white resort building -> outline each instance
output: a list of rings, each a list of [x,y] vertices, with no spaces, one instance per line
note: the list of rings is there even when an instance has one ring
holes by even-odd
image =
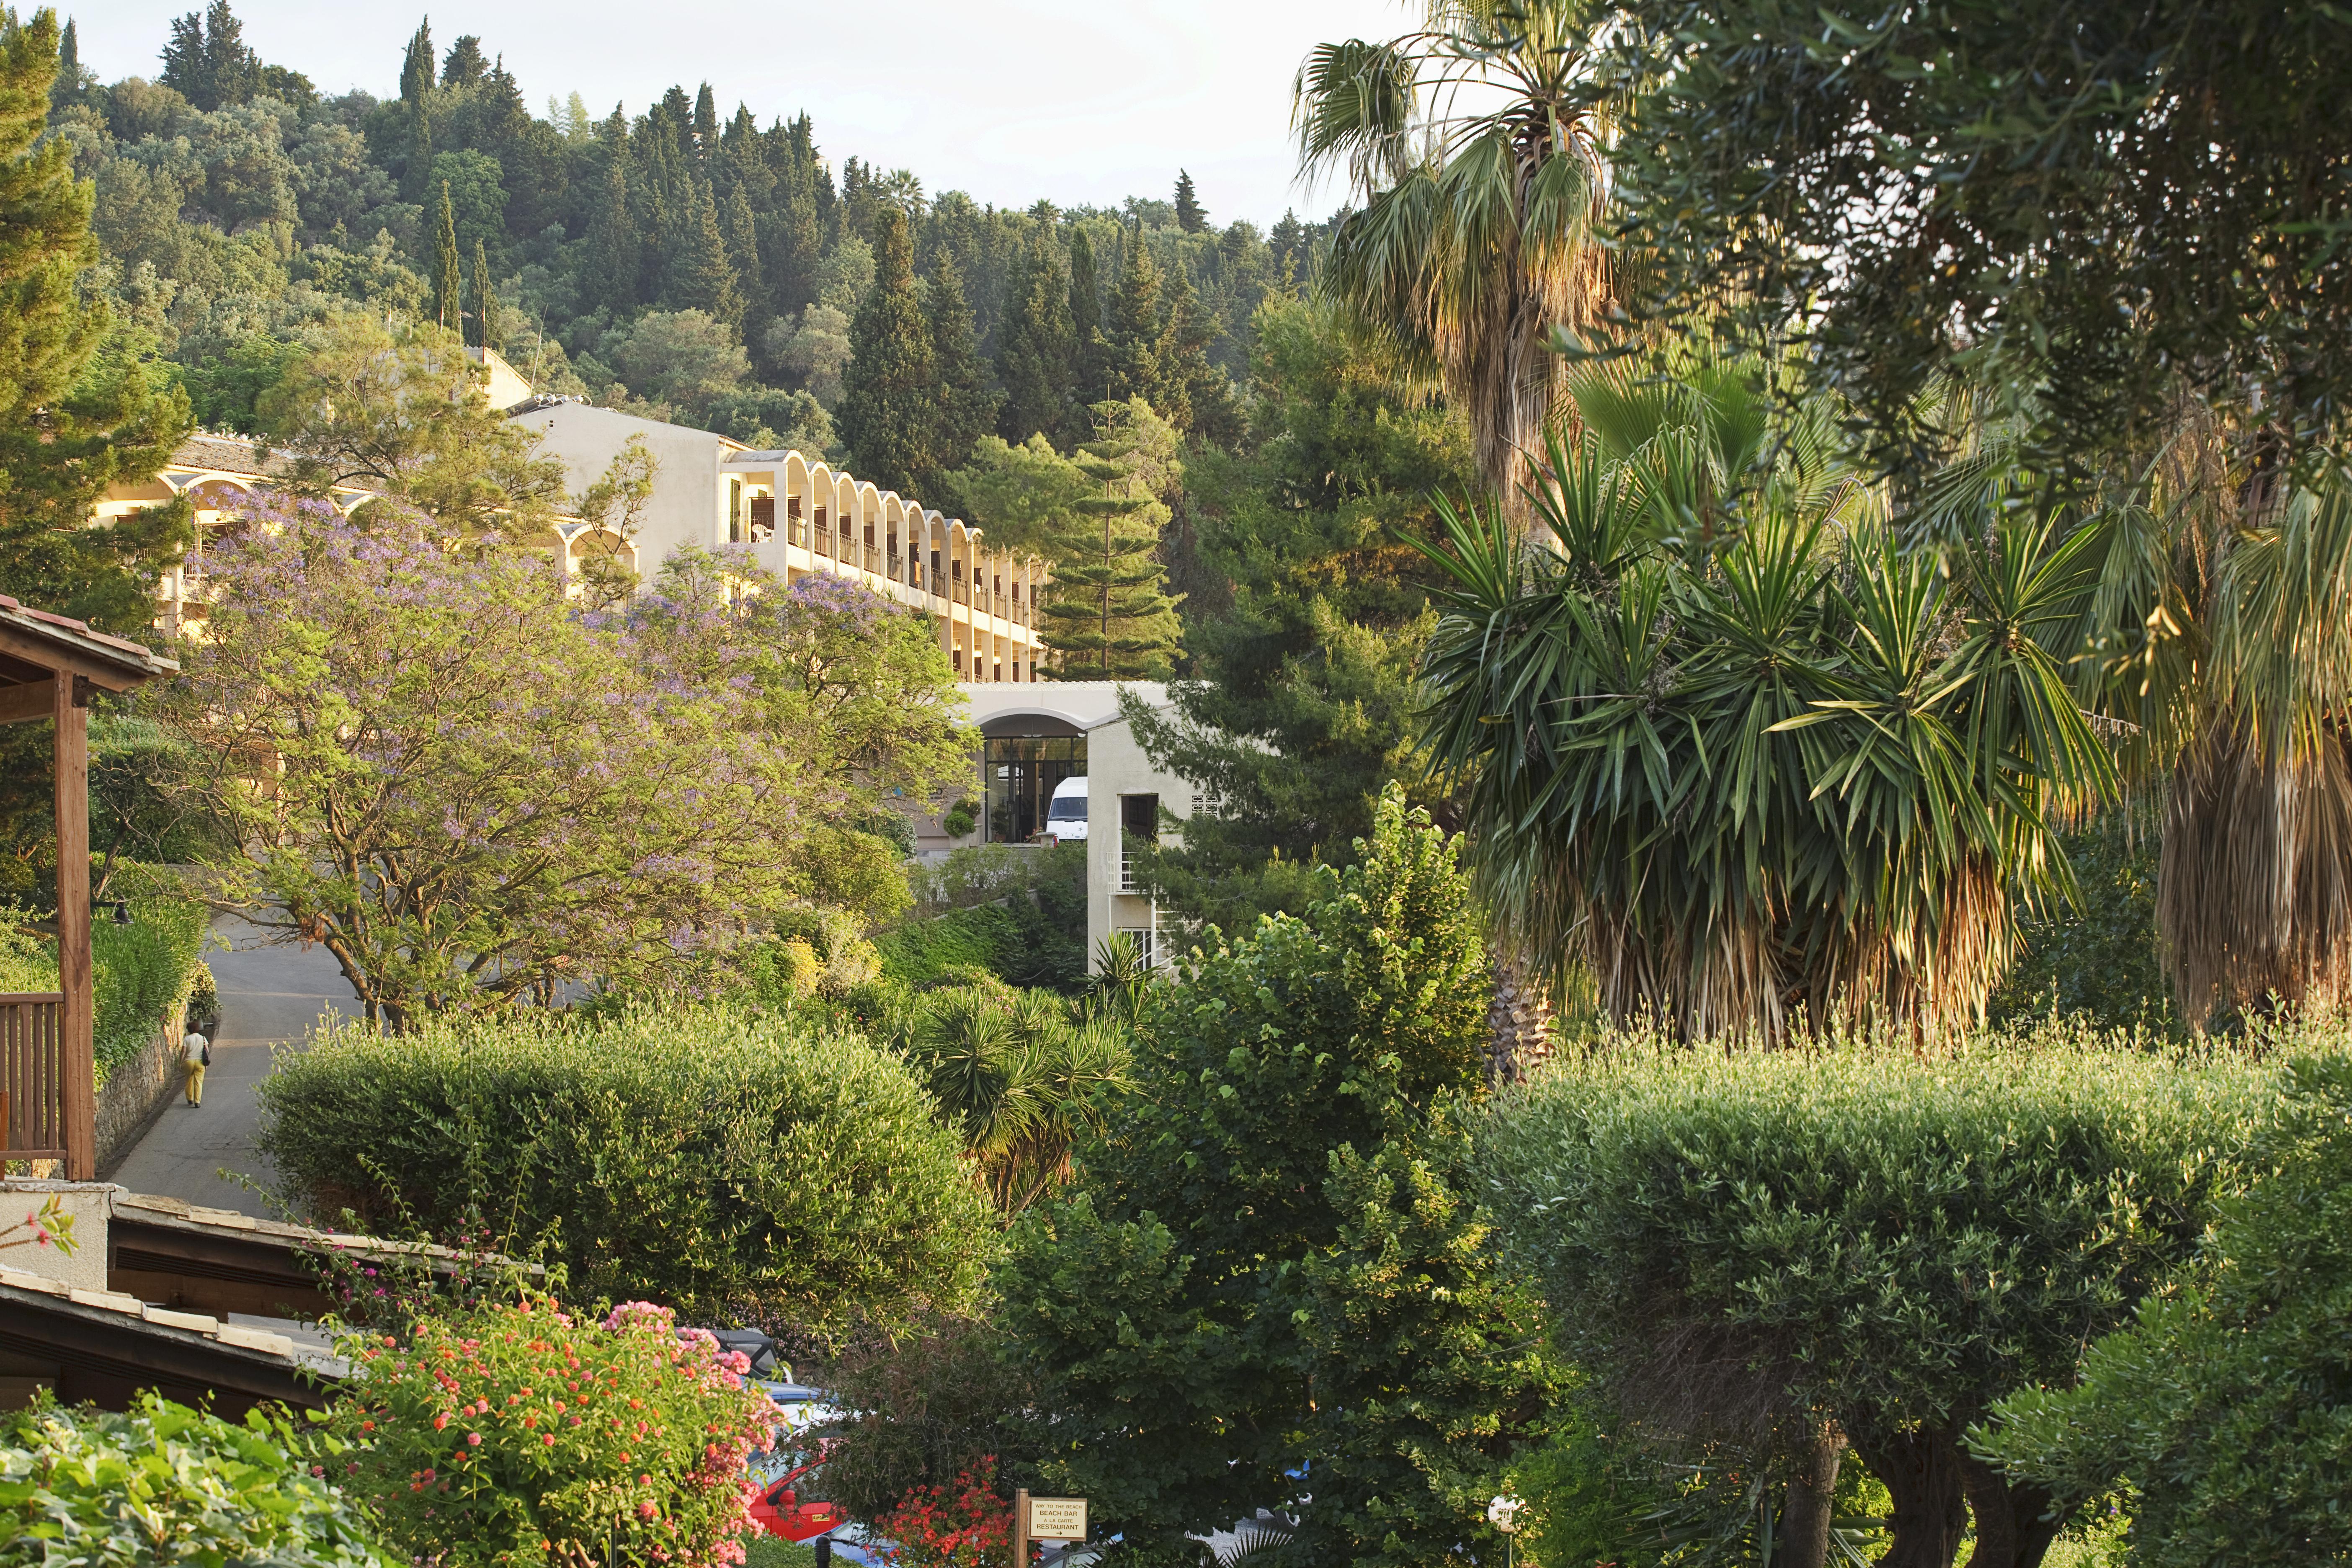
[[[795,451],[757,451],[720,435],[568,401],[541,400],[498,353],[468,350],[485,366],[490,405],[532,430],[545,453],[564,463],[568,489],[577,495],[595,482],[636,437],[657,461],[651,500],[631,537],[575,519],[558,519],[542,545],[571,579],[590,555],[615,557],[645,579],[680,546],[742,547],[782,582],[819,574],[845,577],[930,616],[960,680],[1034,683],[1043,654],[1036,611],[1044,568],[987,548],[981,531]],[[196,545],[160,584],[155,627],[173,636],[203,621],[205,542],[235,497],[268,490],[282,481],[289,464],[242,437],[199,435],[183,443],[167,467],[150,482],[111,488],[93,511],[98,525],[186,495],[195,507]],[[338,485],[329,499],[348,514],[378,493],[360,485]]]

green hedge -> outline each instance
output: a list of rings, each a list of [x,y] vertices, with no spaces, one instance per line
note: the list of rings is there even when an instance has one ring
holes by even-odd
[[[705,1009],[640,1012],[583,1023],[527,1017],[494,1022],[429,1023],[411,1036],[382,1037],[350,1024],[321,1033],[306,1052],[284,1054],[260,1089],[263,1151],[315,1215],[352,1208],[368,1226],[399,1226],[404,1205],[439,1236],[466,1227],[471,1204],[509,1240],[551,1237],[574,1297],[650,1297],[705,1321],[730,1317],[818,1329],[969,1300],[993,1242],[990,1211],[927,1094],[903,1063],[856,1037],[816,1034],[788,1019]]]
[[[196,983],[210,918],[203,906],[177,893],[163,873],[142,867],[121,867],[111,891],[126,896],[132,922],[118,925],[102,906],[91,928],[97,1081],[101,1088],[112,1071],[134,1059],[155,1037],[160,1024],[186,1000]],[[0,906],[0,990],[54,990],[58,984],[54,938],[23,930],[32,915],[13,906]]]

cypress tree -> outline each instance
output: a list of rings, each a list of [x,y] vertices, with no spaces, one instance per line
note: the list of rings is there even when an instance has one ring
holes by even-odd
[[[449,185],[445,180],[441,186],[438,219],[436,232],[432,289],[436,318],[442,327],[457,331],[462,329],[462,305],[460,267]]]
[[[433,144],[429,116],[429,100],[436,78],[429,17],[422,22],[407,45],[403,65],[401,96],[408,116],[409,146],[402,181],[402,195],[406,201],[423,202],[429,187]]]
[[[814,270],[821,257],[824,234],[813,167],[795,157],[782,179],[782,198],[770,231],[773,238],[761,246],[761,255],[767,260],[770,293],[779,312],[794,312],[804,309],[813,300]]]
[[[635,304],[638,269],[635,232],[629,221],[625,142],[606,125],[606,170],[602,190],[592,207],[583,271],[584,302],[591,307],[602,306],[618,314]]]
[[[75,20],[68,18],[64,25],[59,45],[58,67],[51,95],[53,109],[84,100],[94,79],[86,74],[79,59],[78,32]]]
[[[735,273],[719,225],[716,205],[709,182],[697,178],[691,182],[687,209],[678,244],[672,253],[670,300],[677,308],[698,310],[717,319],[740,325],[742,303],[736,288]]]
[[[1069,373],[1075,385],[1075,402],[1081,406],[1089,405],[1108,396],[1098,281],[1092,247],[1083,226],[1073,223],[1069,246],[1068,316],[1072,326]]]
[[[1104,375],[1110,401],[1122,401],[1138,396],[1158,406],[1166,395],[1160,352],[1164,328],[1160,306],[1161,279],[1139,229],[1127,237],[1118,287],[1112,296],[1104,339]]]
[[[940,469],[956,468],[970,460],[975,443],[992,428],[997,397],[988,384],[987,369],[978,352],[971,312],[963,285],[962,275],[951,253],[941,253],[929,280],[927,301],[939,397],[933,447],[934,468],[922,479],[925,496],[940,496]]]
[[[1241,435],[1241,415],[1229,378],[1209,358],[1205,349],[1216,331],[1216,321],[1201,306],[1182,267],[1172,271],[1167,289],[1167,323],[1161,337],[1160,362],[1163,403],[1155,405],[1178,429],[1197,439],[1231,446]]]
[[[443,87],[462,89],[479,86],[488,73],[490,64],[481,49],[479,36],[463,35],[455,41],[444,58],[440,79]]]
[[[740,321],[747,342],[757,342],[772,314],[761,284],[761,274],[753,207],[743,182],[734,180],[719,214],[721,234],[731,269],[732,287],[738,302]]]
[[[473,292],[474,301],[472,342],[478,346],[497,351],[502,343],[498,308],[484,242],[478,237],[473,266]]]
[[[1032,225],[1008,270],[998,334],[997,374],[1006,392],[998,415],[998,434],[1015,446],[1040,433],[1058,441],[1065,439],[1071,418],[1072,334],[1068,308],[1069,294],[1061,278],[1054,246],[1052,218],[1045,216]]]
[[[425,100],[435,80],[434,56],[428,16],[424,20],[406,46],[401,78],[401,98],[404,103],[413,106]]]
[[[1188,172],[1181,170],[1174,195],[1175,214],[1179,226],[1184,233],[1202,233],[1208,227],[1207,214],[1199,202],[1193,182]]]
[[[857,476],[884,488],[911,495],[915,479],[936,467],[937,401],[938,383],[929,331],[915,288],[906,214],[892,204],[877,204],[873,214],[877,278],[850,326],[851,357],[835,420]]]
[[[694,150],[702,167],[707,171],[718,146],[719,130],[715,107],[715,98],[710,84],[706,80],[699,87],[693,111],[692,129]]]
[[[1043,614],[1048,641],[1059,655],[1053,672],[1063,679],[1161,679],[1168,676],[1180,646],[1179,601],[1164,593],[1164,569],[1159,558],[1160,527],[1171,514],[1143,479],[1142,424],[1132,405],[1113,402],[1097,405],[1101,434],[1080,447],[1076,465],[1102,487],[1100,494],[1076,503],[1081,518],[1055,550],[1052,588]]]

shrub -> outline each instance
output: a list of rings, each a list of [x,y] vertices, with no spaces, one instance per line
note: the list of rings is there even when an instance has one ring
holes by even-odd
[[[2216,1198],[2236,1189],[2252,1131],[2270,1099],[2270,1074],[2244,1060],[2182,1063],[2053,1029],[2031,1039],[1990,1038],[1938,1058],[1859,1042],[1780,1052],[1686,1051],[1622,1040],[1550,1073],[1489,1115],[1480,1151],[1506,1244],[1541,1278],[1562,1346],[1634,1415],[1665,1435],[1769,1440],[1832,1419],[1894,1497],[1892,1563],[1948,1565],[1968,1511],[1975,1513],[1979,1568],[2033,1563],[2049,1538],[2045,1495],[1997,1476],[1962,1452],[1959,1435],[2003,1394],[2032,1381],[2068,1382],[2084,1340],[2113,1327],[2193,1250]]]
[[[952,1483],[917,1488],[875,1521],[876,1532],[894,1543],[893,1562],[908,1568],[1012,1568],[1012,1515],[1009,1501],[996,1493],[994,1459],[985,1457],[971,1468],[957,1475]]]
[[[177,892],[160,874],[143,867],[123,866],[117,868],[114,884],[127,894],[131,923],[119,925],[102,913],[92,924],[94,1047],[98,1083],[101,1088],[113,1069],[133,1060],[155,1037],[163,1020],[187,999],[197,984],[209,920],[205,907]],[[20,907],[0,903],[0,990],[54,990],[58,984],[54,938],[28,930],[33,914]]]
[[[921,1306],[954,1307],[971,1296],[992,1243],[989,1210],[919,1082],[899,1061],[855,1037],[818,1035],[793,1021],[705,1009],[645,1010],[587,1024],[533,1018],[429,1021],[411,1035],[387,1038],[353,1025],[322,1032],[309,1051],[283,1056],[262,1088],[262,1149],[316,1213],[350,1207],[362,1225],[391,1225],[407,1206],[433,1235],[455,1234],[476,1204],[514,1238],[549,1237],[576,1294],[656,1297],[702,1319],[731,1315],[822,1329],[862,1313],[887,1319]]]
[[[43,1406],[12,1416],[0,1440],[0,1565],[261,1563],[302,1568],[382,1563],[369,1529],[346,1497],[298,1458],[296,1435],[285,1418],[251,1412],[241,1425],[165,1401],[147,1391],[126,1415]]]
[[[911,985],[933,985],[956,968],[982,968],[1014,984],[1076,991],[1086,980],[1086,846],[1071,844],[1045,848],[991,844],[955,850],[940,862],[911,867],[909,875],[919,916],[877,937],[886,975]]]
[[[859,1413],[831,1432],[822,1475],[823,1496],[842,1505],[855,1520],[875,1521],[921,1488],[948,1488],[961,1473],[1016,1451],[1023,1457],[1013,1464],[1027,1485],[1034,1479],[1035,1435],[1024,1425],[1022,1413],[1034,1407],[1034,1390],[1028,1377],[1000,1353],[1003,1337],[985,1321],[969,1319],[939,1319],[892,1344],[874,1344],[837,1363],[827,1382],[842,1407]]]
[[[1997,1426],[1972,1436],[2013,1473],[2043,1484],[2067,1503],[2095,1496],[2126,1478],[2138,1490],[2132,1562],[2158,1568],[2232,1562],[2313,1565],[2352,1561],[2352,1518],[2341,1502],[2352,1490],[2352,1061],[2334,1056],[2290,1062],[2281,1118],[2265,1138],[2261,1163],[2273,1172],[2222,1208],[2206,1258],[2179,1291],[2141,1302],[2135,1323],[2090,1347],[2074,1389],[2021,1391],[1996,1406]]]
[[[391,1542],[448,1568],[493,1563],[602,1561],[614,1544],[626,1560],[687,1565],[740,1562],[758,1487],[745,1468],[747,1455],[773,1442],[774,1405],[740,1375],[749,1363],[699,1330],[678,1333],[670,1311],[637,1301],[615,1310],[601,1323],[581,1321],[543,1299],[424,1319],[407,1343],[388,1336],[344,1342],[354,1369],[328,1428],[350,1447],[344,1486],[368,1506]]]

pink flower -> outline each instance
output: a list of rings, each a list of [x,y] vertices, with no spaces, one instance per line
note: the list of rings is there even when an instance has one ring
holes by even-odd
[[[658,1512],[656,1505],[650,1499],[639,1502],[636,1510],[638,1517],[650,1520]]]
[[[467,1433],[467,1443],[471,1446],[478,1446],[483,1441],[479,1433]]]

